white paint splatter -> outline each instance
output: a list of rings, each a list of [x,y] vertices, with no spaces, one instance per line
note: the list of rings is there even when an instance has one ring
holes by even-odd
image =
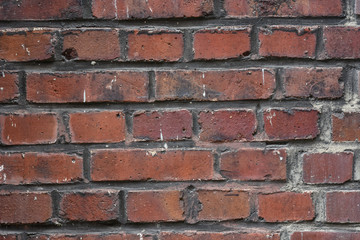
[[[118,12],[117,14],[118,10],[117,5],[117,0],[114,0],[115,16],[116,20],[118,17]]]
[[[5,79],[5,74],[6,73],[2,72],[2,75]]]
[[[5,172],[3,175],[3,181],[6,182],[7,176]]]
[[[150,155],[149,154],[152,156],[156,156],[157,154],[157,152],[155,151],[148,151],[147,150],[146,155]]]
[[[0,87],[0,90],[3,91],[5,89],[2,87]]]
[[[36,195],[34,198],[34,201],[38,200],[37,199]]]
[[[204,84],[203,87],[203,97],[206,97],[206,88]]]
[[[92,61],[91,64],[92,66],[96,65],[96,61]]]
[[[204,79],[205,78],[205,74],[203,72],[202,74],[202,78]]]
[[[0,167],[0,171],[1,173],[4,169],[4,165],[1,165]]]
[[[160,140],[163,141],[163,138],[162,129],[160,129]]]
[[[262,70],[262,80],[263,86],[265,83],[264,70],[263,68]]]
[[[276,116],[275,111],[272,116],[271,114],[265,118],[270,122],[271,127],[272,125],[272,118]]]
[[[140,236],[139,237],[139,240],[143,240],[143,235],[144,234],[140,233],[136,235]]]
[[[86,91],[84,89],[83,96],[83,101],[85,104],[86,100]]]
[[[164,143],[164,147],[166,151],[168,148],[168,147],[167,143]]]
[[[128,19],[129,17],[129,9],[127,4],[126,9],[126,13]]]

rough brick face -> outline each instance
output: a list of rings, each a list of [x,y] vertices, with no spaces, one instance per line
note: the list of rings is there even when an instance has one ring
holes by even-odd
[[[82,167],[83,163],[82,158],[74,155],[59,153],[37,153],[28,153],[0,154],[0,168],[2,169],[0,172],[0,184],[13,184],[15,185],[41,183],[66,183],[77,182],[83,178],[83,172]]]
[[[236,58],[242,56],[246,56],[250,54],[250,29],[228,29],[224,28],[219,30],[215,29],[197,31],[194,35],[194,59],[221,59]]]
[[[80,239],[85,240],[140,240],[140,236],[135,234],[119,233],[115,233],[111,234],[107,233],[101,233],[97,234],[79,234],[81,235],[73,234],[59,234],[39,235],[35,235],[28,238],[28,239],[33,240],[76,240]],[[142,238],[145,240],[150,240],[152,239],[145,237]]]
[[[340,232],[328,232],[322,231],[324,232],[296,232],[292,234],[291,239],[292,240],[310,240],[314,239],[319,240],[328,240],[347,239],[356,240],[360,239],[360,233]]]
[[[265,239],[274,240],[278,240],[280,239],[280,235],[276,233],[269,232],[263,233],[247,233],[225,232],[219,233],[197,232],[192,232],[188,231],[184,233],[177,233],[165,232],[161,234],[160,239],[161,240],[206,240],[204,239],[210,240],[214,240],[218,239],[227,240],[237,239],[246,240],[267,240]]]
[[[123,112],[119,111],[106,111],[102,112],[95,112],[77,113],[73,113],[69,114],[69,125],[71,137],[71,141],[75,143],[103,143],[120,142],[125,140],[125,134],[126,130],[125,123],[125,116]]]
[[[334,26],[336,27],[324,27],[324,49],[325,53],[324,58],[338,58],[351,59],[355,59],[360,57],[360,51],[359,47],[360,43],[359,37],[360,35],[359,28],[355,27],[346,27],[342,26],[340,27]]]
[[[0,103],[3,102],[8,102],[18,98],[19,94],[18,83],[18,77],[19,79],[18,73],[14,73],[4,72],[0,75]]]
[[[95,181],[135,181],[144,180],[167,181],[181,181],[201,179],[203,180],[212,179],[213,173],[213,157],[211,151],[191,151],[171,150],[164,152],[160,150],[155,149],[151,150],[100,150],[92,151],[91,172],[91,178]]]
[[[286,180],[286,152],[284,149],[274,150],[250,149],[241,149],[235,152],[231,152],[222,154],[220,158],[220,171],[223,176],[230,179],[247,180]]]
[[[352,112],[346,112],[339,114],[335,114],[332,116],[333,132],[332,137],[333,141],[341,142],[344,141],[354,141],[359,140],[360,136],[360,113]]]
[[[330,183],[343,183],[352,179],[353,165],[353,160],[354,154],[349,152],[342,153],[321,153],[305,154],[303,157],[303,174],[304,182],[313,184]]]
[[[360,222],[360,212],[359,208],[360,200],[360,192],[331,192],[326,194],[326,220],[329,222],[352,223],[356,223]]]

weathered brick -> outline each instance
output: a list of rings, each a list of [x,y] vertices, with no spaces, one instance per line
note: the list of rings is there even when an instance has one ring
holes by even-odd
[[[56,115],[51,113],[26,113],[22,114],[16,114],[4,115],[0,116],[0,126],[2,130],[1,138],[1,142],[6,145],[34,144],[46,144],[55,143],[57,139],[57,130],[58,126],[57,119]]]
[[[20,239],[20,235],[14,234],[1,234],[0,237],[1,240],[16,240]]]
[[[24,30],[20,31],[12,30],[4,30],[0,32],[0,60],[3,60],[12,62],[35,61],[51,60],[54,56],[54,45],[55,41],[54,34],[51,30]]]
[[[344,152],[340,153],[321,153],[305,154],[303,158],[303,176],[304,182],[313,184],[330,183],[343,183],[347,181],[351,180],[352,176],[353,168],[353,160],[354,154],[350,152]]]
[[[124,141],[126,136],[125,119],[125,114],[120,111],[103,111],[101,112],[91,112],[73,113],[69,114],[69,125],[71,138],[71,142],[78,143],[106,143],[119,142]]]
[[[269,57],[278,57],[301,58],[315,58],[316,38],[316,28],[306,27],[277,26],[269,28],[260,28],[259,37],[260,46],[259,51],[260,56]]]
[[[199,114],[199,123],[201,127],[200,138],[201,141],[209,141],[213,142],[230,141],[238,140],[245,141],[252,140],[256,129],[256,124],[257,124],[254,112],[251,110],[218,110],[212,112],[208,111],[204,111]]]
[[[144,72],[122,71],[109,72],[87,72],[83,73],[77,72],[36,73],[29,73],[27,76],[27,100],[31,102],[42,103],[59,103],[88,102],[145,102],[148,98],[148,74]]]
[[[208,100],[213,101],[228,101],[239,100],[262,99],[267,99],[271,97],[275,88],[275,72],[271,69],[248,69],[244,70],[224,70],[210,71],[188,70],[164,71],[156,71],[156,92],[155,96],[157,100],[163,101],[168,100],[187,100],[204,101]]]
[[[265,194],[261,194],[258,196],[259,204],[259,217],[264,219],[267,222],[273,222],[296,221],[303,221],[310,220],[314,219],[315,215],[314,211],[314,207],[310,193],[308,193],[281,192],[283,193]]]
[[[187,110],[178,110],[176,111],[163,111],[141,112],[135,112],[133,119],[133,137],[137,139],[144,140],[158,140],[162,141],[173,140],[179,140],[188,139],[192,137],[192,128],[193,124],[192,119],[192,114]]]
[[[232,28],[224,28],[220,29],[212,29],[200,30],[194,33],[194,59],[222,59],[237,58],[242,56],[246,56],[250,55],[250,28],[244,28],[240,29]]]
[[[344,112],[344,113],[332,115],[332,121],[333,127],[332,140],[335,141],[339,142],[344,141],[356,141],[360,139],[360,113],[354,112]]]
[[[72,155],[61,153],[39,153],[32,152],[28,153],[10,153],[0,154],[0,184],[13,184],[18,185],[23,184],[46,183],[67,183],[76,182],[83,179],[83,172],[82,168],[83,164],[82,158]]]
[[[360,56],[360,48],[358,47],[360,44],[360,28],[356,27],[338,26],[334,26],[330,27],[324,27],[324,53],[323,57],[328,58],[354,59],[359,58]]]
[[[207,232],[193,231],[179,232],[181,233],[175,232],[162,232],[160,236],[160,240],[220,240],[218,239],[225,240],[231,240],[235,239],[248,240],[280,240],[280,234],[271,232],[255,232],[256,231],[247,233],[241,232],[220,232],[222,233],[214,232]]]
[[[220,159],[220,171],[222,175],[226,177],[231,179],[244,180],[286,180],[286,159],[287,157],[286,150],[282,149],[277,149],[275,150],[271,149],[267,150],[259,149],[252,149],[240,149],[235,152],[230,152],[221,154]]]
[[[19,79],[18,73],[9,72],[3,71],[4,72],[0,72],[0,102],[9,102],[14,100],[19,97],[19,90],[18,86],[19,82],[18,77]]]
[[[183,55],[183,51],[184,43],[182,33],[178,32],[158,31],[143,30],[141,31],[136,31],[129,33],[128,38],[128,58],[131,60],[159,61],[178,61]]]
[[[0,0],[0,20],[33,20],[70,19],[82,18],[83,12],[82,6],[82,2],[77,0],[59,0],[55,1],[39,0],[13,1],[4,0]]]
[[[319,116],[318,111],[309,109],[305,110],[295,109],[288,110],[278,109],[267,109],[264,113],[264,124],[265,132],[269,140],[285,140],[308,139],[313,139],[319,134],[318,121]]]
[[[352,232],[325,232],[327,231],[319,232],[314,232],[310,231],[306,232],[302,232],[294,232],[291,236],[291,240],[347,240],[345,239],[352,240],[360,240],[360,233]]]
[[[73,30],[63,31],[62,34],[64,39],[63,42],[63,49],[62,55],[68,60],[72,59],[81,60],[115,60],[120,57],[120,42],[117,30],[106,29],[102,29],[94,30],[87,29],[85,30]]]
[[[107,149],[105,150],[97,150],[91,151],[92,155],[91,160],[91,179],[94,181],[135,181],[144,180],[167,181],[207,180],[213,179],[213,156],[211,151],[200,150],[169,150],[165,151],[149,150],[123,150]]]
[[[331,192],[326,194],[326,218],[327,222],[353,223],[360,223],[360,192]]]
[[[249,195],[247,192],[236,190],[227,191],[223,190],[198,190],[198,199],[202,206],[197,218],[199,220],[211,220],[219,221],[223,220],[242,219],[248,217],[250,214],[250,202]]]
[[[132,191],[128,193],[127,200],[127,210],[128,220],[132,222],[165,222],[184,221],[184,212],[182,204],[180,200],[182,194],[180,191],[172,190],[163,190],[159,191]]]
[[[306,0],[288,1],[250,0],[225,0],[224,5],[228,17],[244,18],[247,17],[318,17],[339,16],[343,16],[343,9],[341,0],[332,0],[330,5],[328,0]]]
[[[109,233],[87,234],[77,234],[71,233],[73,234],[49,234],[43,235],[41,234],[37,235],[33,235],[27,238],[27,239],[31,240],[143,240],[152,240],[146,236],[143,236],[142,239],[140,238],[141,236],[136,234],[118,233],[109,234]]]
[[[203,17],[212,14],[213,10],[213,0],[196,0],[192,1],[182,0],[169,1],[155,0],[142,1],[130,0],[92,0],[92,8],[93,14],[96,18],[113,19],[131,19],[162,18],[178,18]]]
[[[51,197],[49,193],[41,192],[0,192],[0,223],[5,224],[26,224],[43,223],[48,221],[52,216],[52,201]]]
[[[344,87],[344,83],[339,81],[341,77],[342,68],[288,68],[284,70],[284,79],[285,97],[294,97],[305,98],[312,97],[320,99],[327,98],[332,99],[339,98],[343,95]]]
[[[110,190],[95,190],[93,191],[72,192],[63,194],[60,204],[60,215],[65,219],[72,221],[107,221],[116,220],[119,216],[119,200],[118,191]]]

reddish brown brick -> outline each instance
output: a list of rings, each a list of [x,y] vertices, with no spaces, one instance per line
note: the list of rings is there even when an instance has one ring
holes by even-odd
[[[328,0],[308,0],[286,1],[274,1],[262,0],[258,1],[254,0],[225,0],[224,7],[229,17],[234,17],[238,18],[263,16],[272,17],[305,17],[338,16],[343,16],[343,9],[341,0],[332,0],[330,5]]]
[[[71,142],[78,143],[105,143],[120,142],[125,140],[126,133],[125,124],[125,114],[120,111],[103,111],[101,112],[96,112],[74,113],[69,114],[69,125],[71,137]]]
[[[36,0],[16,1],[0,0],[0,20],[31,20],[70,19],[82,18],[83,11],[82,6],[82,2],[75,0],[58,0],[54,2],[45,0]]]
[[[227,28],[222,29],[210,29],[197,31],[194,35],[194,59],[224,59],[235,58],[243,56],[248,56],[250,53],[250,28],[237,29]]]
[[[326,218],[327,222],[355,223],[360,223],[360,192],[331,192],[326,194]]]
[[[13,184],[18,185],[23,184],[46,183],[72,183],[83,179],[83,172],[82,168],[83,164],[82,158],[72,155],[60,153],[23,153],[25,154],[15,153],[12,154],[9,153],[5,154],[0,154],[0,184]]]
[[[30,61],[34,61],[51,60],[54,55],[54,43],[55,41],[52,30],[35,30],[31,31],[29,30],[17,31],[13,31],[0,31],[0,60],[10,61],[11,62]]]
[[[356,141],[360,139],[360,113],[354,112],[344,112],[344,113],[332,115],[332,119],[333,129],[332,137],[333,141],[339,141],[337,142],[346,141]]]
[[[100,190],[96,191],[71,192],[64,194],[61,200],[60,205],[60,215],[64,218],[71,221],[107,221],[116,220],[119,215],[119,204],[118,191],[110,190]]]
[[[192,119],[192,114],[187,110],[179,110],[175,111],[164,111],[142,112],[138,112],[134,114],[133,123],[133,134],[134,138],[145,140],[158,140],[162,141],[173,140],[179,140],[188,139],[192,137],[192,128],[193,124]]]
[[[314,110],[295,110],[269,109],[264,112],[264,122],[265,132],[270,140],[285,140],[308,139],[313,139],[319,134],[318,121],[319,116],[318,111]]]
[[[310,232],[296,232],[291,235],[291,240],[347,240],[345,239],[352,240],[360,240],[360,233],[352,232],[325,232],[327,231],[319,232],[312,232],[308,231]]]
[[[242,219],[248,217],[250,213],[250,203],[249,194],[246,192],[235,190],[228,191],[222,190],[198,190],[198,198],[202,206],[197,218],[199,220],[211,220],[219,221],[223,220]]]
[[[133,191],[128,193],[127,200],[127,210],[128,220],[132,222],[157,222],[162,221],[166,222],[183,221],[184,219],[184,212],[182,204],[180,200],[182,193],[179,191],[174,190],[174,191],[163,190],[161,191],[139,191],[137,192]]]
[[[351,27],[341,26],[339,27],[336,26],[332,27],[324,27],[324,57],[327,58],[355,59],[360,57],[360,50],[358,46],[360,45],[360,28],[356,27]]]
[[[206,111],[199,113],[199,123],[201,127],[200,138],[201,141],[209,141],[213,142],[230,141],[239,140],[243,141],[252,140],[256,129],[256,120],[254,112],[251,110],[219,110],[211,112]]]
[[[135,19],[158,18],[174,18],[203,17],[212,14],[213,10],[213,0],[196,0],[192,1],[182,0],[169,1],[153,0],[144,1],[126,0],[92,0],[92,7],[93,15],[97,18],[114,19]]]
[[[52,216],[52,201],[51,197],[49,193],[39,192],[13,192],[0,192],[0,223],[5,224],[26,224],[43,223],[48,221]]]
[[[343,183],[347,181],[351,180],[352,176],[353,168],[353,160],[354,154],[350,152],[344,152],[342,153],[321,153],[305,154],[303,158],[303,176],[304,182],[309,183],[315,184],[328,183]]]
[[[114,60],[120,57],[120,42],[117,30],[104,29],[98,30],[92,30],[89,29],[85,30],[75,30],[63,31],[62,34],[64,39],[63,46],[63,55],[66,59],[87,60]]]
[[[259,37],[260,44],[259,53],[262,56],[282,57],[299,58],[315,58],[316,38],[316,28],[304,27],[300,28],[285,26],[281,27],[277,26],[270,28],[260,28]]]
[[[20,239],[20,235],[14,234],[1,234],[0,237],[1,240],[16,240]]]
[[[128,58],[131,60],[159,61],[176,61],[180,59],[183,55],[183,51],[184,43],[182,33],[178,32],[158,31],[156,32],[148,30],[149,31],[144,30],[140,31],[136,31],[128,34]]]
[[[211,151],[185,150],[170,150],[166,151],[148,150],[123,150],[108,149],[104,150],[96,150],[92,151],[91,166],[91,177],[93,181],[135,181],[144,180],[167,181],[206,180],[213,179],[213,156]]]
[[[19,79],[18,73],[8,73],[10,72],[2,71],[4,72],[0,72],[0,102],[9,102],[19,97],[18,81],[18,77]]]
[[[273,222],[296,221],[303,221],[310,220],[314,219],[315,214],[314,212],[314,208],[311,196],[309,193],[301,193],[285,192],[280,193],[268,194],[266,195],[262,194],[258,196],[259,204],[259,217],[263,218],[267,222]]]
[[[339,98],[343,95],[344,87],[344,83],[339,81],[341,77],[342,68],[289,68],[284,70],[284,78],[285,96],[290,97],[295,97],[304,98],[313,97],[321,99],[326,98],[332,99]]]
[[[267,99],[271,97],[275,88],[275,72],[271,69],[248,69],[244,70],[202,71],[193,70],[159,71],[156,72],[156,99],[161,101],[168,100],[189,100],[202,101],[206,100],[215,101],[228,101],[239,100],[262,99]]]
[[[244,180],[286,180],[286,159],[287,155],[284,149],[269,150],[257,149],[240,149],[239,151],[226,153],[221,155],[221,159],[220,170],[222,175],[226,177],[231,179]]]
[[[115,72],[87,72],[83,73],[77,72],[70,72],[62,73],[58,72],[54,73],[29,73],[27,77],[27,100],[31,102],[42,103],[61,103],[84,102],[143,102],[148,100],[148,74],[144,72],[117,71]]]
[[[160,240],[220,240],[218,239],[225,240],[232,240],[236,239],[243,240],[280,240],[280,234],[276,233],[269,232],[255,233],[257,232],[252,233],[252,232],[248,233],[238,232],[207,232],[191,231],[187,231],[182,233],[168,232],[162,232],[160,236]]]
[[[1,138],[1,142],[6,145],[33,144],[44,144],[55,143],[57,139],[57,129],[58,127],[56,115],[51,113],[25,113],[23,114],[16,114],[4,115],[0,116],[0,124],[2,131]]]
[[[101,233],[97,234],[85,234],[87,235],[79,234],[61,234],[39,235],[33,235],[27,238],[30,240],[83,240],[141,240],[139,235],[135,234],[115,233],[111,234],[105,233],[102,234]],[[152,240],[146,236],[143,236],[142,239],[147,240]]]

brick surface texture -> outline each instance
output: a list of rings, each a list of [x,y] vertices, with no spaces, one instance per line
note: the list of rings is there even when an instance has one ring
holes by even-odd
[[[360,0],[46,0],[0,0],[0,240],[274,240],[360,240]]]

